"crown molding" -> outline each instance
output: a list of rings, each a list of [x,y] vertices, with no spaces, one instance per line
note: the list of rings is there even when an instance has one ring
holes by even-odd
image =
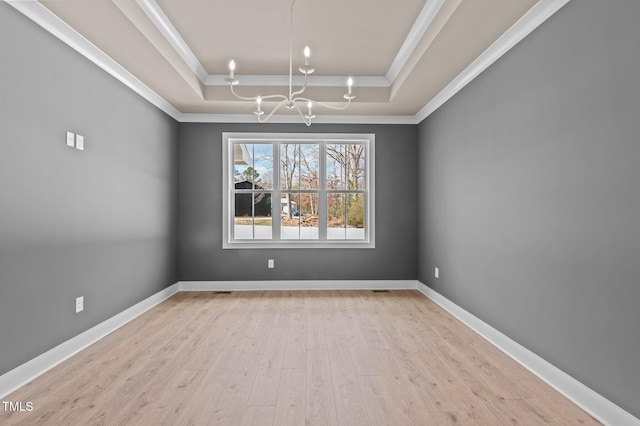
[[[418,124],[414,116],[369,115],[351,116],[329,115],[320,115],[313,119],[313,124],[414,124]],[[176,120],[186,123],[257,123],[255,115],[251,114],[208,114],[184,113]],[[273,115],[268,123],[302,124],[301,118],[297,115],[289,114],[287,115]]]
[[[176,120],[180,117],[180,112],[172,105],[143,83],[132,74],[76,31],[59,18],[39,2],[34,0],[29,1],[19,0],[4,0],[10,5],[27,17],[88,59],[136,93]]]
[[[418,112],[415,116],[418,123],[425,119],[507,52],[571,0],[539,0],[529,11],[502,35],[439,93]]]
[[[398,52],[387,73],[386,77],[389,82],[394,82],[416,48],[433,21],[444,4],[446,0],[428,0],[425,4],[417,18]]]
[[[267,86],[280,87],[289,85],[289,75],[240,75],[236,74],[235,77],[239,81],[241,86],[249,87],[256,86]],[[307,87],[346,87],[348,76],[312,76],[307,76]],[[372,76],[357,76],[353,77],[353,87],[386,88],[390,87],[391,83],[386,77]],[[225,80],[229,75],[208,75],[205,81],[205,86],[221,86],[225,87],[229,85]],[[304,75],[292,75],[292,85],[301,86],[304,84]]]
[[[254,115],[208,114],[198,114],[182,113],[120,65],[37,1],[33,0],[4,0],[10,5],[111,75],[133,91],[179,122],[227,123],[256,123]],[[317,117],[313,123],[378,124],[419,124],[487,68],[571,0],[540,0],[537,4],[530,10],[416,114],[412,116],[350,116],[328,115]],[[393,82],[387,77],[370,77],[362,76],[353,78],[358,87],[388,87]],[[279,78],[284,76],[243,76],[243,85],[258,84],[263,79],[269,80],[270,84],[281,85]],[[342,79],[341,87],[344,82],[342,77],[330,77],[312,76],[314,83],[309,85],[324,86],[336,85],[333,79]],[[292,115],[273,116],[270,122],[285,123],[299,123],[299,117]],[[218,85],[217,79],[223,77],[214,75],[205,77],[209,84]],[[136,0],[144,3],[154,0]]]
[[[155,0],[136,0],[136,2],[155,26],[171,45],[202,83],[205,84],[208,77],[208,73],[167,16]]]
[[[385,76],[352,76],[354,83],[354,87],[390,87],[410,57],[445,2],[445,0],[428,0],[425,4],[413,25]],[[136,0],[137,3],[160,32],[203,84],[207,86],[226,86],[225,75],[209,75],[194,53],[155,0]],[[237,79],[242,81],[243,86],[287,86],[289,82],[289,75],[236,75]],[[309,76],[309,86],[328,87],[345,87],[347,76]],[[299,85],[304,81],[304,76],[294,76],[294,84]]]

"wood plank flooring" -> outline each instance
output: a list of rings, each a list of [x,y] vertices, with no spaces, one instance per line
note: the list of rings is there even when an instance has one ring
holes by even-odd
[[[222,293],[206,292],[185,292],[179,293],[2,400],[33,403],[31,412],[0,412],[0,425],[350,425],[542,425],[600,424],[417,291],[379,292],[365,291],[266,291]]]

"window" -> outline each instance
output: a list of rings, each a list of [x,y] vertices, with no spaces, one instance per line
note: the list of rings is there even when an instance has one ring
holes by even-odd
[[[374,134],[281,134],[259,133],[223,133],[223,248],[345,247],[374,248]]]

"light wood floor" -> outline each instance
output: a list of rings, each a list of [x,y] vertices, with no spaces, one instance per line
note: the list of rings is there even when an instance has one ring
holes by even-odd
[[[285,425],[376,425],[523,424],[598,424],[595,420],[506,356],[417,291],[374,292],[370,291],[268,291],[231,293],[181,292],[2,400],[32,402],[34,411],[3,413],[0,406],[0,424],[51,425]]]

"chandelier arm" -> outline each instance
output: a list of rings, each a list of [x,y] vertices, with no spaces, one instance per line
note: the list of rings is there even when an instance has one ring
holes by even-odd
[[[308,60],[310,53],[308,46],[304,49],[305,60],[304,67],[300,67],[299,70],[304,76],[303,84],[298,90],[294,92],[293,87],[293,39],[294,17],[294,7],[296,0],[290,0],[290,29],[289,52],[289,73],[288,96],[284,95],[276,94],[264,96],[242,96],[236,93],[233,86],[239,84],[238,80],[234,78],[235,63],[232,59],[229,64],[229,77],[224,80],[229,84],[231,93],[238,99],[244,101],[253,101],[257,102],[257,108],[254,112],[259,123],[267,122],[283,105],[290,109],[297,109],[298,113],[306,125],[310,127],[312,119],[316,117],[312,113],[312,108],[314,104],[323,106],[327,108],[340,111],[348,108],[355,97],[352,93],[352,88],[353,82],[351,77],[347,80],[348,92],[343,96],[347,102],[340,105],[335,105],[339,102],[324,102],[314,101],[308,98],[299,96],[307,89],[309,81],[309,74],[314,72],[314,68],[310,66]],[[261,110],[261,105],[264,100],[275,100],[279,100],[277,104],[269,114],[265,115],[266,112]],[[304,115],[298,102],[304,102],[308,103],[308,114]]]
[[[292,64],[293,60],[293,26],[294,20],[293,16],[295,0],[292,0],[290,6],[290,19],[289,52],[289,100],[293,100],[292,87],[292,76],[293,68]]]
[[[261,98],[264,102],[264,100],[275,99],[281,99],[281,101],[285,101],[289,99],[286,96],[278,94],[273,94],[275,95],[271,95],[261,96]],[[257,98],[257,97],[253,99],[256,100]]]
[[[256,101],[257,99],[257,97],[246,97],[238,95],[234,90],[233,85],[231,85],[229,86],[232,94],[237,98],[241,100],[248,101]]]
[[[338,110],[343,110],[347,109],[350,105],[351,103],[351,99],[347,99],[347,103],[345,105],[337,106],[327,103],[318,101],[314,101],[314,100],[302,97],[298,97],[293,99],[293,102],[303,101],[304,102],[311,102],[315,105],[320,105],[331,109]]]
[[[269,120],[274,113],[281,107],[284,105],[287,100],[286,97],[283,96],[284,99],[277,104],[274,108],[264,119],[260,116],[258,116],[258,121],[259,123],[263,123]],[[277,95],[280,96],[282,95]]]
[[[303,75],[305,76],[303,84],[300,90],[297,91],[291,94],[292,101],[293,100],[295,100],[295,96],[297,96],[303,93],[307,87],[308,83],[308,74],[306,73]]]
[[[247,97],[239,95],[234,91],[233,86],[234,85],[230,85],[230,89],[233,95],[237,98],[244,101],[256,101],[259,97],[263,100],[270,99],[278,99],[287,100],[287,96],[277,94],[264,96],[259,96]]]

